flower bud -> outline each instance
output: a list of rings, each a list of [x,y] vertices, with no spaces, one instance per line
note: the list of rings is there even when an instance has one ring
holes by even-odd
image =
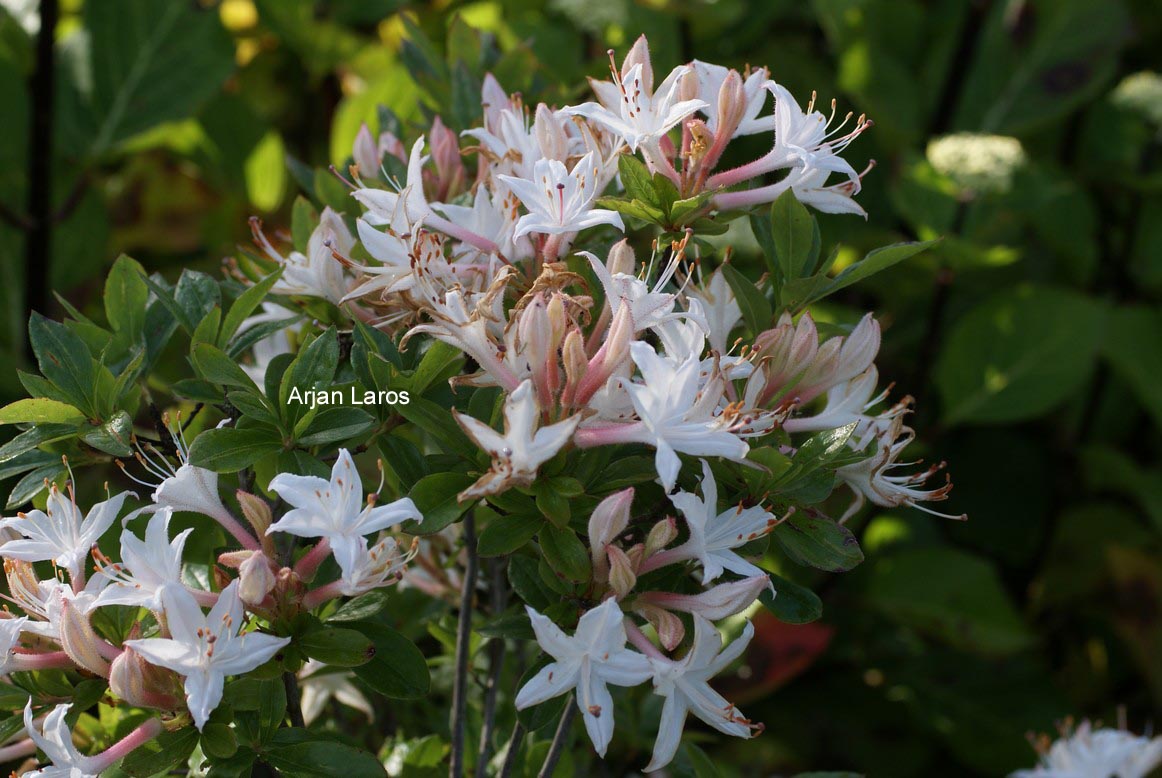
[[[571,392],[575,390],[584,377],[587,368],[588,358],[585,352],[584,339],[579,330],[573,329],[565,337],[562,349],[562,358],[564,365],[567,391]]]
[[[630,517],[630,510],[635,490],[631,487],[611,495],[600,502],[591,514],[588,525],[588,534],[595,575],[600,580],[604,579],[606,569],[605,547],[627,529]]]
[[[109,678],[109,687],[114,694],[132,706],[171,710],[181,707],[181,699],[176,693],[178,686],[177,676],[173,672],[151,664],[131,648],[126,647],[112,663]]]
[[[696,72],[690,68],[681,78],[678,85],[678,100],[683,101],[696,100],[700,98],[701,94],[699,79]]]
[[[648,557],[660,551],[674,541],[678,533],[675,517],[667,517],[654,525],[647,536],[644,547],[644,555]]]
[[[568,140],[563,123],[545,103],[539,103],[536,109],[533,128],[536,139],[544,158],[558,160],[564,162],[568,156]]]
[[[717,585],[697,595],[685,595],[657,592],[650,592],[643,596],[644,602],[664,608],[691,613],[696,613],[712,621],[718,620],[735,614],[743,610],[753,603],[763,589],[771,587],[770,577],[762,575]]]
[[[636,264],[636,257],[633,249],[629,244],[628,239],[623,239],[612,246],[607,256],[606,266],[611,275],[621,274],[632,275]]]
[[[461,158],[457,133],[445,126],[438,115],[434,120],[429,135],[433,161],[437,172],[436,191],[437,198],[441,200],[449,199],[459,192],[467,179],[467,175]]]
[[[742,78],[736,70],[730,70],[720,88],[717,101],[717,114],[716,133],[721,143],[734,135],[746,111],[747,101],[744,91]]]
[[[637,39],[624,58],[621,70],[623,78],[635,65],[641,65],[642,91],[648,94],[653,92],[653,71],[646,37],[643,33]]]
[[[259,551],[254,553],[239,566],[239,597],[246,604],[252,606],[258,606],[274,588],[276,579],[271,563],[263,552]]]
[[[662,645],[667,651],[671,651],[679,645],[685,636],[685,630],[684,625],[680,618],[673,613],[662,608],[647,604],[641,604],[634,609],[651,624],[656,632]]]
[[[57,605],[60,609],[59,621],[61,646],[72,660],[79,666],[97,675],[108,677],[110,673],[110,666],[101,653],[100,648],[103,641],[92,628],[87,616],[70,601],[58,594],[59,601]]]
[[[625,597],[634,587],[637,579],[631,561],[624,551],[613,544],[608,544],[605,548],[609,564],[609,584],[619,598]]]
[[[380,162],[381,158],[374,138],[367,124],[362,123],[353,145],[352,155],[355,163],[358,167],[360,177],[374,179],[379,178]]]

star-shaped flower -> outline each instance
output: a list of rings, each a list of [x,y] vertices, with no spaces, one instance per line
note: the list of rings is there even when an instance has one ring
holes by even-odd
[[[526,379],[506,399],[504,411],[505,431],[503,435],[477,419],[453,410],[454,417],[467,434],[492,458],[492,468],[474,484],[459,495],[461,501],[501,492],[514,485],[529,485],[535,478],[539,467],[557,453],[570,439],[580,420],[579,415],[536,430],[539,409],[531,380]]]
[[[73,744],[71,731],[65,719],[72,706],[68,704],[57,705],[44,719],[42,727],[38,729],[33,718],[31,698],[26,704],[23,715],[25,728],[29,737],[46,756],[51,764],[43,768],[25,773],[25,778],[96,778],[103,767],[94,763],[96,760],[81,754]]]
[[[675,661],[663,657],[649,658],[653,671],[654,692],[665,699],[652,758],[644,772],[659,770],[671,761],[679,745],[686,718],[691,712],[704,722],[727,735],[748,738],[762,727],[743,718],[736,708],[709,685],[709,680],[728,666],[743,653],[754,634],[753,625],[748,621],[742,635],[722,651],[721,637],[712,623],[703,617],[694,615],[694,643],[682,659]]]
[[[765,572],[736,553],[734,549],[769,533],[778,523],[774,516],[760,506],[744,508],[740,505],[719,513],[717,509],[717,486],[708,463],[702,459],[703,478],[701,482],[703,499],[683,490],[670,495],[670,500],[682,513],[689,530],[689,539],[671,553],[676,558],[698,559],[703,569],[703,582],[708,583],[717,579],[725,569],[742,576],[767,576]]]
[[[71,492],[67,498],[54,484],[50,492],[45,512],[38,509],[0,521],[0,526],[17,530],[24,538],[9,541],[3,545],[3,557],[31,562],[50,561],[67,571],[75,582],[83,577],[86,557],[116,518],[129,492],[124,492],[94,506],[87,516],[82,515]]]
[[[519,691],[516,700],[517,709],[523,709],[576,689],[576,701],[591,740],[598,754],[604,756],[614,730],[613,702],[606,684],[634,687],[650,677],[651,667],[648,658],[626,648],[626,633],[621,609],[615,600],[610,599],[581,616],[574,637],[567,636],[551,620],[526,606],[539,646],[556,660],[545,667]]]
[[[238,595],[238,582],[234,581],[220,593],[218,601],[208,615],[204,614],[191,595],[182,589],[168,588],[163,592],[165,618],[172,637],[129,640],[124,643],[151,663],[167,668],[183,676],[187,705],[198,729],[203,728],[209,716],[221,701],[226,676],[248,672],[272,658],[291,639],[253,632],[239,634],[245,620],[242,602]]]
[[[342,571],[344,578],[355,577],[367,548],[366,535],[409,520],[422,520],[422,516],[410,498],[403,498],[379,507],[372,497],[364,508],[362,481],[349,452],[342,448],[333,467],[330,481],[316,476],[303,476],[284,473],[275,476],[268,488],[294,507],[267,529],[266,533],[283,532],[302,537],[323,537],[328,539],[334,556]]]
[[[127,530],[123,531],[120,538],[122,562],[105,566],[101,572],[111,582],[97,597],[94,607],[115,604],[147,607],[155,612],[163,609],[161,594],[169,586],[181,587],[182,554],[185,543],[193,528],[185,529],[171,541],[167,532],[173,511],[165,507],[150,517],[143,540]]]
[[[521,201],[530,212],[517,221],[514,240],[532,232],[551,235],[572,233],[600,224],[610,224],[624,232],[624,225],[620,215],[615,211],[591,207],[602,185],[601,166],[596,162],[593,152],[589,152],[574,165],[570,172],[560,160],[542,159],[534,163],[532,180],[503,175],[497,176]]]

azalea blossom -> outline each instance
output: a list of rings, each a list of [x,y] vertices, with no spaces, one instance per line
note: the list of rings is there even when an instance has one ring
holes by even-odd
[[[709,681],[742,655],[754,634],[753,624],[747,622],[742,635],[723,650],[720,635],[712,622],[695,614],[693,644],[685,656],[676,661],[661,657],[649,657],[653,673],[654,692],[664,698],[661,719],[651,761],[645,769],[646,773],[663,768],[672,760],[678,748],[688,713],[692,713],[707,724],[730,736],[749,738],[762,731],[762,725],[749,721],[729,702],[710,686]]]
[[[768,95],[765,85],[769,79],[767,68],[757,68],[747,75],[742,85],[744,99],[740,119],[731,136],[736,137],[769,132],[775,129],[775,119],[774,115],[760,116]],[[721,108],[719,104],[722,87],[731,71],[725,67],[695,59],[691,64],[699,86],[699,97],[707,106],[700,110],[705,114],[707,129],[716,133]]]
[[[721,376],[713,378],[704,386],[700,380],[700,360],[694,355],[677,365],[657,353],[647,343],[635,342],[630,346],[632,358],[642,374],[643,383],[623,382],[640,421],[626,424],[581,428],[576,435],[579,445],[588,446],[619,442],[642,442],[656,447],[655,463],[662,485],[669,493],[675,485],[681,464],[676,451],[699,456],[720,456],[737,461],[745,460],[750,446],[732,431],[733,417],[717,411],[722,392]]]
[[[283,472],[271,480],[269,488],[294,508],[266,529],[266,534],[282,532],[303,537],[322,537],[327,539],[345,579],[356,578],[368,545],[364,536],[410,520],[422,521],[422,516],[410,498],[401,498],[383,506],[377,506],[373,495],[364,507],[362,482],[348,449],[340,449],[329,480],[314,476],[302,476]]]
[[[1089,721],[1083,721],[1072,733],[1066,732],[1042,754],[1039,764],[1033,769],[1015,771],[1010,778],[1145,778],[1162,763],[1162,737],[1149,738],[1121,730],[1106,728],[1094,729]]]
[[[0,527],[12,528],[24,537],[6,542],[0,551],[4,557],[31,562],[50,561],[69,572],[71,579],[78,584],[84,580],[85,563],[90,551],[116,519],[129,492],[123,492],[94,506],[84,517],[77,506],[71,486],[67,497],[54,484],[51,488],[45,511],[37,509],[0,521]]]
[[[183,677],[187,705],[198,729],[203,728],[209,716],[221,701],[226,676],[246,673],[271,659],[291,639],[254,632],[239,633],[245,624],[243,604],[238,594],[238,581],[232,581],[220,594],[217,602],[206,616],[190,594],[178,588],[167,588],[163,593],[165,619],[172,637],[128,640],[124,643],[151,663],[170,669]]]
[[[531,380],[526,379],[506,399],[504,409],[505,431],[502,435],[483,422],[453,409],[452,414],[468,436],[492,458],[492,467],[478,481],[460,494],[459,499],[463,501],[489,494],[498,493],[515,485],[530,485],[535,478],[539,467],[554,456],[571,438],[580,420],[580,416],[573,416],[551,425],[536,429],[539,410]]]
[[[56,705],[44,718],[39,728],[32,714],[32,699],[24,707],[23,716],[25,728],[28,736],[50,761],[50,765],[24,773],[24,778],[95,778],[140,746],[156,737],[162,730],[162,721],[157,718],[149,719],[102,753],[92,756],[82,755],[72,742],[72,734],[65,719],[73,705],[69,704]]]
[[[299,671],[299,684],[301,691],[301,707],[304,721],[308,726],[318,718],[332,699],[346,706],[364,713],[369,720],[374,720],[374,710],[369,700],[351,681],[353,674],[349,672],[334,672],[321,662],[311,659]]]
[[[602,171],[591,152],[578,160],[570,171],[560,160],[543,159],[534,164],[532,180],[505,175],[497,176],[521,201],[529,212],[517,221],[514,240],[530,233],[557,235],[572,233],[601,224],[609,224],[624,232],[624,225],[620,215],[615,211],[591,207],[604,185]]]
[[[119,604],[144,607],[160,612],[163,607],[161,596],[166,587],[181,587],[182,554],[185,543],[193,528],[182,531],[171,541],[167,533],[173,511],[165,507],[150,517],[143,540],[127,530],[122,532],[120,540],[122,562],[105,565],[100,572],[111,582],[96,598],[94,606]]]
[[[355,240],[342,217],[328,206],[320,214],[319,223],[310,235],[306,252],[293,251],[285,258],[275,249],[261,231],[258,219],[252,219],[252,231],[256,241],[266,254],[283,266],[283,273],[271,289],[272,293],[319,297],[338,305],[350,289],[352,280],[342,264],[333,254],[349,256]]]
[[[651,675],[651,666],[646,656],[626,648],[627,639],[622,612],[616,601],[611,599],[582,615],[573,637],[567,636],[553,622],[530,607],[526,606],[538,643],[543,651],[555,660],[540,670],[518,693],[515,704],[519,711],[575,689],[577,706],[582,715],[586,730],[598,754],[604,756],[614,730],[613,700],[606,685],[634,686],[644,682]]]

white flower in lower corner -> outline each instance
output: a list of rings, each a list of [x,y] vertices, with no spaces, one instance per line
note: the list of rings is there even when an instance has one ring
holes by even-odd
[[[653,672],[654,692],[665,698],[652,758],[644,772],[658,770],[670,763],[677,750],[688,713],[692,713],[707,724],[728,735],[748,738],[761,731],[763,727],[744,718],[738,710],[709,685],[709,680],[741,656],[754,634],[754,627],[749,621],[742,635],[723,650],[721,637],[714,625],[707,619],[694,615],[694,643],[682,659],[675,661],[662,657],[649,659]]]
[[[245,673],[271,659],[291,639],[253,632],[239,634],[245,620],[242,602],[238,595],[238,582],[234,581],[220,593],[217,603],[206,616],[190,594],[181,589],[169,588],[163,593],[165,619],[173,637],[129,640],[124,643],[153,664],[167,668],[183,676],[187,704],[198,730],[202,729],[209,716],[221,701],[226,676]]]
[[[554,456],[569,441],[581,419],[579,415],[536,430],[539,409],[531,380],[526,379],[507,397],[504,408],[505,430],[503,435],[477,419],[453,410],[453,415],[466,434],[492,458],[492,467],[477,482],[460,494],[460,499],[464,500],[499,492],[513,485],[529,485],[536,476],[539,467]]]
[[[69,572],[75,581],[83,574],[86,560],[91,550],[115,520],[129,492],[124,492],[94,506],[86,516],[82,516],[71,490],[68,497],[54,485],[50,491],[45,512],[38,509],[0,521],[0,527],[11,528],[22,535],[22,539],[10,540],[0,547],[0,554],[6,558],[31,562],[50,561]]]
[[[44,718],[41,728],[37,728],[33,716],[30,699],[26,704],[23,715],[27,735],[45,755],[51,764],[44,768],[24,773],[24,778],[96,778],[106,765],[95,764],[96,760],[80,753],[73,743],[71,731],[65,719],[71,708],[71,704],[59,704]]]
[[[1030,770],[1020,770],[1011,774],[1011,778],[1144,778],[1162,763],[1162,737],[1149,738],[1121,730],[1103,729],[1093,730],[1089,721],[1084,721],[1071,733],[1064,733],[1042,756],[1038,765]]]
[[[181,587],[182,554],[185,543],[193,528],[185,529],[171,541],[167,532],[173,511],[165,507],[150,517],[143,540],[127,530],[123,531],[120,538],[122,562],[105,565],[100,572],[111,582],[97,597],[94,606],[115,605],[143,606],[158,612],[164,606],[160,595],[169,586]]]
[[[649,661],[644,655],[626,648],[626,635],[622,611],[615,600],[611,599],[582,615],[573,637],[567,636],[549,619],[526,606],[539,646],[555,660],[540,671],[518,693],[515,703],[518,710],[527,708],[576,689],[576,703],[582,715],[587,732],[598,754],[603,757],[612,737],[614,727],[613,704],[607,685],[636,686],[650,677],[651,669]]]
[[[332,470],[330,481],[316,476],[304,476],[282,473],[271,480],[269,488],[294,507],[267,529],[265,533],[282,532],[302,537],[322,537],[328,540],[345,579],[355,576],[367,552],[367,543],[364,536],[410,520],[421,520],[422,516],[410,498],[402,498],[384,506],[376,506],[373,494],[364,507],[362,481],[348,450],[341,449]]]
[[[733,550],[772,531],[779,521],[774,516],[760,506],[744,508],[740,505],[719,513],[717,507],[717,486],[708,463],[702,459],[703,478],[701,482],[703,499],[691,493],[680,491],[670,495],[670,500],[682,513],[689,530],[689,539],[668,553],[673,559],[697,559],[703,567],[703,583],[708,583],[718,578],[726,570],[744,576],[766,576],[767,573],[742,557]]]
[[[304,721],[308,726],[322,713],[326,706],[332,699],[346,706],[364,713],[370,720],[374,720],[374,710],[368,699],[350,680],[353,674],[349,672],[336,672],[317,660],[309,660],[299,672],[299,682],[301,690],[301,705]]]

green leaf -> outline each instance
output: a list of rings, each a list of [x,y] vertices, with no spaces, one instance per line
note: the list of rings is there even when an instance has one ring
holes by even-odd
[[[1097,302],[1072,292],[1044,288],[1026,287],[997,294],[963,316],[950,332],[936,368],[935,379],[944,403],[944,418],[949,424],[969,422],[986,423],[1006,422],[1035,417],[1062,403],[1083,385],[1091,372],[1103,329],[1105,309]]]
[[[341,622],[360,621],[369,619],[381,612],[388,605],[389,596],[386,590],[381,589],[371,591],[350,600],[339,607],[326,621],[331,622]]]
[[[538,534],[538,540],[546,560],[555,572],[572,581],[583,582],[591,577],[591,561],[589,551],[573,530],[566,528],[559,528],[550,524],[544,524]]]
[[[512,553],[523,546],[536,535],[544,525],[544,519],[540,516],[532,515],[501,516],[483,529],[479,536],[477,553],[482,557],[492,557]]]
[[[89,429],[81,434],[81,439],[86,443],[101,451],[115,456],[128,457],[132,455],[131,443],[133,422],[131,417],[124,411],[120,411],[107,421],[96,427]]]
[[[105,283],[104,305],[107,319],[114,331],[125,336],[128,342],[135,343],[143,338],[149,290],[145,282],[145,273],[142,267],[134,260],[123,254],[114,263]]]
[[[204,431],[195,439],[190,449],[190,464],[221,473],[235,472],[252,465],[263,457],[281,450],[283,446],[278,431],[266,426],[257,426],[240,430],[229,427]]]
[[[538,561],[531,556],[515,555],[509,559],[508,568],[508,578],[513,589],[524,602],[542,612],[551,603],[559,599],[542,581],[538,572]]]
[[[29,336],[41,373],[75,405],[89,416],[99,417],[94,390],[96,382],[95,363],[85,343],[66,326],[33,312],[29,324]]]
[[[864,557],[857,540],[847,528],[828,518],[809,516],[802,512],[791,514],[770,533],[781,549],[796,563],[831,572],[844,572],[853,568],[863,561]]]
[[[402,634],[387,626],[371,622],[349,622],[351,628],[359,630],[374,642],[376,654],[371,661],[354,669],[357,677],[377,692],[392,699],[416,699],[427,695],[430,685],[430,677],[426,660],[418,648]]]
[[[634,156],[629,154],[622,154],[618,159],[619,174],[627,196],[633,200],[639,200],[646,204],[662,210],[660,202],[656,194],[653,179],[644,163]]]
[[[230,340],[235,334],[242,323],[262,302],[266,297],[269,291],[282,275],[283,268],[281,265],[277,270],[243,292],[238,297],[230,307],[223,320],[217,343],[219,349],[226,349]]]
[[[595,205],[600,208],[616,211],[624,215],[639,219],[652,224],[663,225],[666,219],[665,215],[660,209],[641,200],[616,197],[605,196],[597,198]]]
[[[822,615],[823,607],[821,599],[810,589],[772,573],[770,577],[775,589],[775,594],[765,589],[759,596],[760,602],[782,622],[790,624],[805,624],[818,620]]]
[[[341,406],[331,406],[321,408],[297,439],[299,444],[306,446],[324,445],[350,439],[363,434],[376,425],[376,420],[369,414],[360,408]]]
[[[234,731],[229,725],[219,722],[208,722],[203,728],[200,740],[203,752],[208,756],[214,759],[229,759],[234,756],[238,749],[238,741]]]
[[[475,482],[474,478],[462,473],[448,472],[430,474],[421,479],[413,486],[408,495],[422,514],[424,520],[417,526],[409,526],[409,532],[422,535],[431,534],[439,531],[458,519],[476,503],[472,500],[461,503],[456,496]]]
[[[288,404],[291,388],[297,388],[302,392],[320,389],[329,389],[337,367],[339,358],[339,347],[335,328],[331,327],[320,334],[297,354],[283,376],[279,392],[279,399],[282,405],[287,408],[287,415],[290,420],[297,419],[304,411],[304,406]]]
[[[194,346],[191,352],[191,359],[199,376],[212,383],[248,389],[255,393],[259,390],[254,382],[240,366],[224,352],[210,343],[202,342]]]
[[[309,657],[329,665],[344,667],[355,667],[365,664],[375,656],[375,647],[371,639],[358,630],[329,627],[309,632],[296,639],[295,643],[298,648]]]
[[[87,421],[86,415],[71,405],[47,398],[26,398],[9,404],[0,409],[0,425],[23,423],[45,423],[75,425]]]
[[[77,426],[72,424],[40,423],[18,435],[0,447],[0,463],[8,462],[42,445],[64,439],[74,437],[78,431]]]
[[[436,340],[430,344],[411,378],[409,389],[416,395],[421,395],[440,377],[446,378],[450,375],[454,374],[453,369],[462,360],[464,355],[461,350],[442,341]],[[459,372],[457,367],[454,372]]]
[[[152,740],[132,751],[120,764],[120,769],[133,778],[147,778],[166,773],[184,764],[199,742],[199,733],[194,727],[185,727],[171,732],[164,732]]]
[[[327,739],[311,734],[310,739],[283,744],[274,742],[265,749],[262,756],[263,760],[286,778],[345,778],[387,776],[384,768],[374,754],[334,740]],[[280,739],[286,739],[285,733],[280,733]]]
[[[902,550],[874,562],[862,592],[868,603],[897,621],[933,635],[963,649],[998,654],[1012,653],[1028,645],[1031,636],[1009,598],[993,565],[968,553],[948,547],[928,547]]]
[[[805,206],[798,200],[793,191],[788,190],[773,202],[770,209],[771,237],[774,256],[767,259],[773,260],[772,277],[787,280],[796,279],[811,275],[814,271],[820,250],[818,227],[815,219]]]
[[[740,307],[745,324],[755,334],[761,332],[770,326],[773,315],[770,303],[762,292],[748,279],[730,264],[722,264],[720,270],[731,288]]]
[[[94,127],[91,145],[92,156],[100,156],[124,140],[158,124],[193,115],[202,102],[214,94],[234,67],[234,44],[218,20],[217,10],[187,3],[164,0],[109,0],[84,5],[84,27],[88,34],[91,85],[88,107]]]
[[[803,302],[804,306],[889,268],[926,250],[938,242],[934,240],[926,241],[898,243],[878,248],[870,252],[861,260],[847,267],[839,273],[813,297]]]

